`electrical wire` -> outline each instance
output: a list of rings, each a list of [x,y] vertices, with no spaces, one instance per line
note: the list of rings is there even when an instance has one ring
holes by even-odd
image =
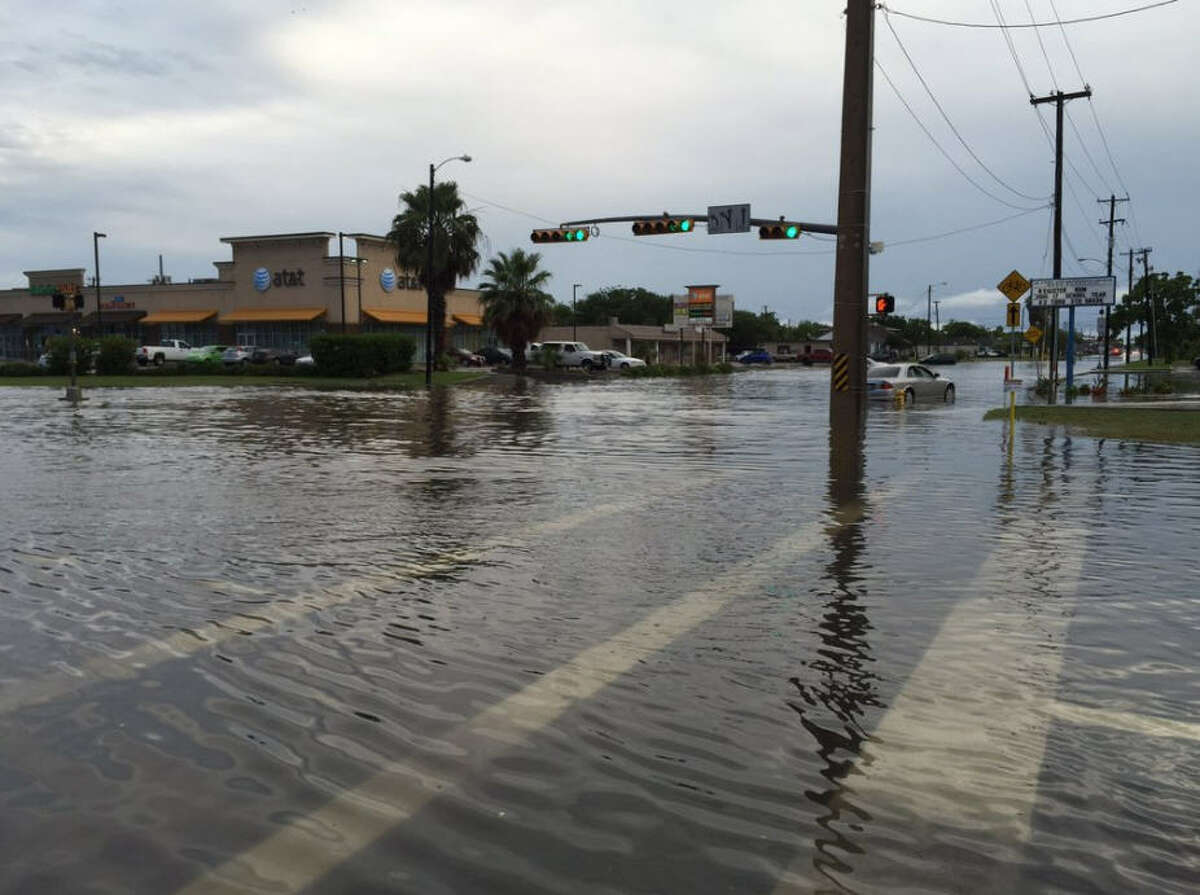
[[[912,14],[893,9],[881,3],[880,7],[893,14],[918,21],[954,27],[985,29],[992,29],[1009,27],[1020,28],[1050,27],[1056,24],[1063,25],[1070,25],[1097,21],[1130,15],[1175,3],[1179,0],[1160,0],[1157,2],[1116,12],[1053,22],[1007,25],[996,25],[946,20]]]
[[[886,242],[886,246],[893,246],[906,245],[931,241],[978,230],[994,226],[1041,211],[1050,206],[1043,205],[1035,208],[1025,210],[1002,218],[933,235]]]
[[[1019,197],[1034,201],[1045,201],[1045,196],[1029,195],[1013,187],[1000,178],[991,168],[982,161],[965,139],[951,120],[913,60],[911,55],[901,40],[885,11],[884,20],[897,44],[916,76],[946,123],[959,142],[968,153],[998,184]]]
[[[1068,121],[1079,142],[1080,147],[1088,160],[1099,179],[1105,188],[1105,192],[1115,193],[1087,147],[1087,143],[1068,110],[1064,109]],[[1099,192],[1091,190],[1099,196]]]
[[[1046,64],[1050,77],[1050,79],[1056,91],[1059,90],[1058,83],[1041,35],[1039,28],[1035,24],[1034,29],[1034,33]],[[1025,6],[1029,14],[1031,21],[1035,21],[1035,19],[1029,0],[1024,0]]]
[[[1025,211],[1032,210],[1026,206],[1017,205],[991,192],[979,183],[966,172],[938,141],[917,115],[876,57],[875,64],[897,97],[910,115],[929,139],[961,176],[983,194],[1007,207]]]

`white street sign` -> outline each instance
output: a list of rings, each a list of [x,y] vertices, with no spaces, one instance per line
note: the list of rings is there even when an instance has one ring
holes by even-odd
[[[707,231],[709,235],[718,234],[750,232],[750,221],[751,217],[750,204],[739,204],[708,207]]]
[[[1063,307],[1093,305],[1108,305],[1115,304],[1115,277],[1080,277],[1078,278],[1044,279],[1033,279],[1030,303],[1031,307]]]

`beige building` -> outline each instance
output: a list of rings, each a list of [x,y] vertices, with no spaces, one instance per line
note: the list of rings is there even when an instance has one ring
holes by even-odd
[[[145,284],[115,284],[85,285],[83,268],[25,271],[29,285],[23,289],[0,290],[0,358],[31,358],[41,351],[46,338],[69,332],[73,313],[52,308],[52,293],[78,291],[84,295],[84,308],[79,317],[82,330],[91,335],[122,334],[150,344],[166,338],[180,338],[195,346],[210,344],[258,345],[304,351],[311,336],[323,332],[389,331],[410,334],[418,344],[415,360],[423,363],[427,297],[413,277],[398,270],[385,237],[362,233],[344,234],[344,241],[353,240],[355,253],[337,254],[336,232],[301,233],[221,238],[231,248],[231,260],[214,262],[218,276],[175,283],[164,277]],[[446,297],[447,345],[476,348],[486,340],[477,290],[457,289]]]

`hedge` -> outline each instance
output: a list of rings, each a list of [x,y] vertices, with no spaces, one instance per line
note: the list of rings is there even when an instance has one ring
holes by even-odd
[[[97,372],[101,374],[122,374],[130,371],[134,364],[138,343],[126,337],[115,335],[103,336],[99,341],[98,350],[95,360]]]
[[[366,333],[362,334],[324,334],[313,337],[309,344],[316,366],[322,375],[365,378],[410,370],[416,347],[415,342],[407,336],[387,333]]]
[[[16,377],[39,376],[43,375],[47,372],[35,363],[20,361],[10,361],[8,362],[0,362],[0,377]]]
[[[47,343],[47,349],[49,354],[48,365],[49,373],[62,375],[70,373],[70,365],[69,358],[72,339],[68,336],[56,336],[50,338]],[[97,350],[97,344],[95,340],[78,336],[76,340],[76,370],[78,374],[86,373],[91,369]]]

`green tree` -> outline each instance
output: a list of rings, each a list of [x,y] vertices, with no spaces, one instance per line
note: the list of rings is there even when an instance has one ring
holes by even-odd
[[[456,182],[451,181],[435,183],[433,194],[432,228],[430,224],[430,196],[428,186],[423,185],[400,196],[405,208],[394,217],[388,237],[395,249],[395,259],[398,267],[411,274],[429,291],[432,307],[433,357],[442,358],[445,347],[445,295],[455,288],[459,279],[469,276],[478,268],[481,258],[476,248],[481,233],[478,223],[458,194]],[[427,270],[430,235],[433,239],[432,266]]]
[[[989,341],[989,333],[986,328],[966,321],[950,320],[941,329],[945,341],[953,343],[968,343],[972,342],[981,343]]]
[[[537,269],[541,258],[539,253],[528,253],[517,247],[509,256],[502,252],[490,260],[479,287],[485,325],[494,331],[513,351],[513,369],[522,370],[526,367],[525,351],[528,344],[551,318],[554,306],[553,298],[543,288],[551,277],[549,271]]]
[[[660,326],[671,322],[673,312],[672,299],[669,295],[662,295],[640,287],[613,286],[590,293],[576,304],[577,325],[606,325],[613,316],[626,324]]]
[[[1142,324],[1147,328],[1144,349],[1154,349],[1153,329],[1157,331],[1157,350],[1154,355],[1170,362],[1182,357],[1188,357],[1200,347],[1200,318],[1197,305],[1200,301],[1200,282],[1181,272],[1177,272],[1173,277],[1163,272],[1141,278],[1123,302],[1115,306],[1108,322],[1110,334],[1120,337],[1126,326]]]

